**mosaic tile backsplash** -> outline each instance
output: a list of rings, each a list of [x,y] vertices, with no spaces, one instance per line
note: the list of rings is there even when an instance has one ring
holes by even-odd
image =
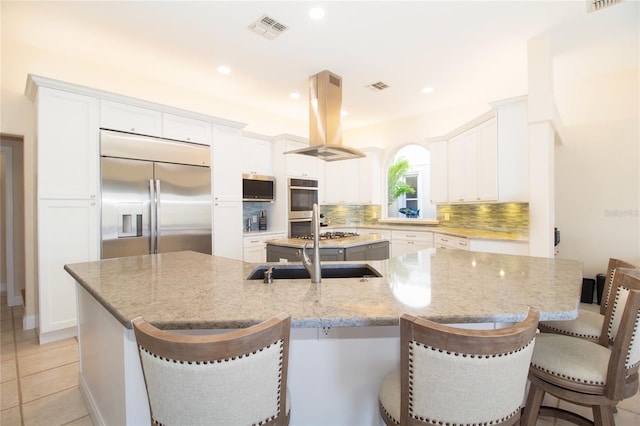
[[[489,231],[494,231],[512,233],[519,236],[528,237],[529,231],[529,203],[487,203],[485,204],[466,204],[444,205],[437,207],[437,218],[442,226],[460,228],[481,229]],[[449,220],[445,220],[447,213],[449,216]]]
[[[529,229],[529,203],[487,203],[485,204],[465,204],[443,205],[437,207],[437,218],[442,226],[457,228],[478,229],[510,233],[524,237],[528,237]],[[329,226],[376,225],[381,213],[381,205],[321,205],[321,211],[329,221]],[[449,220],[445,220],[447,214]]]
[[[328,221],[328,226],[375,225],[380,217],[381,211],[381,205],[320,205],[320,211]]]

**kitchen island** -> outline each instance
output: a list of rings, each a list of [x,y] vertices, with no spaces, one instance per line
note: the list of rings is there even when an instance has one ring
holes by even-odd
[[[573,261],[448,250],[429,249],[413,254],[369,263],[383,277],[324,279],[318,286],[306,280],[276,280],[271,284],[245,279],[256,265],[192,252],[182,252],[114,259],[64,266],[77,282],[80,361],[80,385],[95,424],[123,425],[149,424],[148,405],[134,337],[129,321],[140,315],[160,328],[199,333],[247,327],[282,312],[292,314],[289,381],[292,398],[291,424],[377,424],[377,390],[382,376],[399,362],[399,316],[405,312],[443,323],[482,327],[493,327],[523,319],[529,306],[539,309],[541,320],[576,318],[582,275],[582,263]]]

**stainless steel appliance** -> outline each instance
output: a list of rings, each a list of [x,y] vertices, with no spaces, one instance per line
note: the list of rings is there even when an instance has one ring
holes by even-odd
[[[314,75],[309,78],[309,146],[301,149],[285,152],[286,155],[291,153],[308,155],[319,158],[325,161],[338,161],[366,157],[365,153],[359,150],[342,145],[342,124],[341,120],[342,108],[342,77],[325,70]]]
[[[289,178],[288,183],[288,233],[289,237],[295,237],[311,235],[311,222],[313,209],[313,205],[318,203],[318,180],[312,179]]]
[[[289,220],[300,219],[311,219],[313,209],[313,205],[318,203],[318,180],[312,179],[289,178],[288,184],[289,196],[289,211],[288,216]]]
[[[211,159],[209,146],[188,143],[106,130],[100,132],[101,156],[101,210],[102,232],[101,258],[109,258],[187,250],[191,250],[211,254]]]
[[[243,201],[273,201],[275,198],[275,177],[252,174],[243,174],[243,182],[242,186],[243,190]]]

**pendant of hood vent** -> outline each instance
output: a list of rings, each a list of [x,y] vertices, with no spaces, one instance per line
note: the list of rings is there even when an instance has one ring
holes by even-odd
[[[341,115],[342,93],[342,78],[329,71],[325,70],[309,78],[309,146],[301,149],[285,152],[285,154],[300,154],[313,156],[326,161],[338,161],[366,157],[365,153],[356,149],[348,147],[342,145],[342,128]]]

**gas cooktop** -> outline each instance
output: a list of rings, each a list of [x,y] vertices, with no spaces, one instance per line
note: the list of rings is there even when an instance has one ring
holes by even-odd
[[[345,232],[336,231],[332,232],[326,232],[320,233],[319,238],[320,240],[337,239],[345,238],[350,237],[359,236],[359,234],[354,232]],[[298,236],[294,238],[312,240],[314,236],[310,235],[306,235],[302,236]]]

